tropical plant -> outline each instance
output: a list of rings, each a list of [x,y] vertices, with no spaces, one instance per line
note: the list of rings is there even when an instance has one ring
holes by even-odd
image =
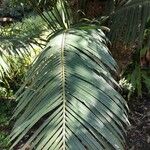
[[[128,124],[127,115],[127,106],[125,101],[117,91],[109,83],[117,84],[111,76],[108,70],[116,71],[116,64],[111,55],[106,45],[107,39],[102,31],[98,26],[92,25],[87,25],[83,23],[77,24],[72,24],[72,20],[69,9],[66,1],[59,1],[53,10],[49,12],[53,19],[57,20],[57,23],[51,23],[43,14],[42,16],[49,24],[53,32],[49,38],[47,45],[41,53],[29,72],[24,85],[18,92],[17,95],[19,103],[13,117],[20,116],[16,123],[10,136],[12,141],[14,141],[12,148],[27,134],[33,129],[34,133],[25,142],[23,149],[28,145],[33,149],[81,149],[124,149],[124,136],[125,131],[124,126]],[[41,127],[37,125],[41,123]]]
[[[79,150],[89,149],[93,150],[104,149],[125,149],[125,143],[124,137],[125,133],[125,126],[129,124],[127,117],[127,105],[125,101],[118,92],[114,89],[113,85],[118,85],[112,77],[109,70],[116,73],[117,66],[107,47],[107,43],[108,41],[100,26],[97,26],[92,23],[90,25],[83,22],[79,22],[75,24],[74,20],[71,14],[70,9],[66,0],[58,0],[51,11],[45,12],[49,15],[45,16],[38,7],[35,8],[46,22],[47,22],[51,30],[47,45],[40,54],[37,60],[33,64],[31,69],[26,77],[26,81],[17,93],[17,99],[19,102],[13,117],[19,117],[16,122],[10,136],[13,143],[10,149],[13,149],[22,139],[24,142],[22,149],[29,147],[31,149],[42,150],[52,149],[50,150],[64,149]],[[140,0],[136,0],[133,4],[130,0],[130,3],[123,7],[122,11],[126,10],[132,6],[139,7]],[[38,1],[30,0],[30,3],[34,5]],[[143,2],[142,8],[146,4]],[[29,134],[29,138],[24,137]],[[130,22],[132,23],[134,16]],[[143,20],[142,25],[145,23]]]
[[[13,86],[9,84],[16,84],[13,79],[15,78],[19,78],[22,80],[23,77],[27,69],[37,54],[38,54],[45,43],[44,38],[45,40],[45,35],[43,34],[47,31],[47,26],[45,22],[39,17],[35,16],[24,19],[22,22],[21,22],[13,24],[9,26],[1,27],[0,30],[1,37],[0,38],[0,84],[9,94],[8,90],[9,91],[15,90],[10,88]],[[18,85],[21,84],[18,80],[16,81]],[[5,93],[3,90],[0,92]],[[4,95],[6,94],[1,94]]]

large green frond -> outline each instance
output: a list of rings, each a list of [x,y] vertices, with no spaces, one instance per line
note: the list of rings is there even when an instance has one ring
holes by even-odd
[[[87,27],[84,28],[77,28],[61,31],[51,38],[47,45],[33,65],[27,76],[26,82],[22,88],[17,92],[19,103],[15,112],[14,117],[20,116],[16,122],[10,136],[13,143],[11,150],[27,134],[32,135],[24,141],[27,141],[22,149],[24,149],[29,144],[31,149],[42,150],[61,150],[59,149],[68,150],[81,150],[120,149],[124,149],[124,142],[125,127],[128,123],[127,116],[127,106],[125,101],[115,89],[110,85],[114,84],[117,85],[117,84],[110,74],[109,69],[116,71],[116,63],[113,59],[106,45],[106,40],[105,36],[101,30]]]

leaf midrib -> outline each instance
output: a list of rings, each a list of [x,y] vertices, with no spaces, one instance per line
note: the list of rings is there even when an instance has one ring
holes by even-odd
[[[66,135],[65,131],[66,133],[66,98],[65,83],[65,58],[64,54],[65,44],[66,32],[64,32],[62,36],[61,49],[61,60],[62,74],[62,91],[63,105],[63,119],[62,124],[63,122],[62,129],[62,143],[63,141],[62,149],[65,150],[66,144],[66,138],[65,133]]]

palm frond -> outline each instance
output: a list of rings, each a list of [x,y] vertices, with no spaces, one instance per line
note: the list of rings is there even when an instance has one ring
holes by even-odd
[[[110,36],[113,42],[114,41],[119,39],[117,38],[121,38],[124,39],[129,42],[137,41],[138,39],[138,43],[142,43],[144,33],[145,25],[148,20],[150,16],[150,0],[130,0],[124,5],[115,11],[115,12],[111,17],[111,29]]]
[[[71,15],[70,15],[71,13],[70,8],[68,6],[68,2],[65,0],[49,0],[51,1],[43,0],[37,0],[39,1],[33,0],[31,0],[29,1],[31,5],[35,10],[43,19],[48,24],[52,31],[56,31],[61,28],[64,29],[68,28],[72,22]],[[47,8],[46,6],[45,11],[40,9],[40,7],[38,7],[42,4],[47,5]]]
[[[125,126],[128,125],[127,114],[127,106],[125,101],[110,83],[117,84],[109,72],[109,69],[116,72],[116,63],[112,57],[106,45],[106,38],[103,32],[95,27],[84,26],[61,31],[51,37],[49,42],[36,61],[29,72],[24,85],[17,93],[17,99],[19,102],[15,112],[14,117],[20,116],[16,123],[10,136],[12,141],[14,141],[11,150],[27,134],[32,135],[26,141],[23,149],[29,144],[31,149],[42,150],[57,150],[64,149],[79,150],[120,149],[124,149],[124,142]],[[32,130],[34,130],[34,134],[31,134]]]
[[[9,75],[9,71],[10,65],[13,65],[9,60],[10,57],[19,56],[17,57],[23,58],[31,55],[35,52],[37,51],[36,48],[41,49],[41,47],[45,46],[44,37],[43,39],[43,34],[46,30],[47,28],[43,21],[38,17],[32,17],[24,20],[20,23],[12,24],[11,26],[7,27],[1,27],[0,30],[0,73],[0,79],[5,74]]]

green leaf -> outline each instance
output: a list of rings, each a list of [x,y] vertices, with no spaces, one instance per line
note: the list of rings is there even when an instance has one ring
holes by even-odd
[[[19,103],[15,112],[14,117],[20,116],[16,123],[10,136],[12,141],[14,141],[11,149],[18,144],[21,139],[34,128],[34,132],[26,142],[23,148],[30,144],[31,149],[42,150],[40,149],[48,150],[60,149],[67,150],[65,149],[78,150],[91,149],[95,150],[102,149],[124,149],[124,142],[125,126],[129,124],[127,117],[127,113],[128,109],[125,101],[110,83],[117,84],[114,80],[108,70],[116,71],[117,66],[106,45],[107,40],[103,32],[99,29],[86,27],[81,29],[75,28],[70,29],[58,32],[50,38],[50,40],[47,45],[31,68],[29,72],[24,85],[18,92],[18,99]]]

